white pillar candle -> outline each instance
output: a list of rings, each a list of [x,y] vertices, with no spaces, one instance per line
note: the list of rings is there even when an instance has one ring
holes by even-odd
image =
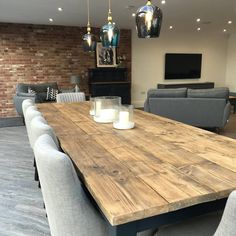
[[[120,111],[119,114],[119,123],[124,124],[128,123],[129,121],[129,112],[127,111]]]
[[[113,109],[102,109],[100,112],[100,118],[106,120],[112,120],[110,121],[114,120],[115,116],[115,110]]]
[[[94,116],[95,114],[95,110],[93,109],[91,109],[89,113],[90,113],[91,116]]]
[[[97,101],[95,102],[95,106],[96,114],[98,114],[99,116],[101,109],[101,104],[102,106],[101,101]]]
[[[108,123],[113,122],[116,116],[116,110],[114,109],[101,109],[100,112],[100,114],[95,114],[94,119],[96,122],[103,123]]]

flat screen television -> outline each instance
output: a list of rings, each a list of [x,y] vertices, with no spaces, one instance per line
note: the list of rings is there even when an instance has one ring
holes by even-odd
[[[197,79],[201,78],[201,70],[202,58],[202,54],[185,54],[167,53],[165,56],[165,79],[167,80],[180,79]]]

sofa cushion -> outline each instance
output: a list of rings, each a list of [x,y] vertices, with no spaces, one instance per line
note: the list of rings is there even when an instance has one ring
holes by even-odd
[[[47,93],[47,89],[48,87],[53,88],[58,90],[58,86],[56,82],[51,82],[53,83],[48,83],[36,84],[32,84],[30,85],[31,89],[35,90],[37,94],[38,93]]]
[[[35,102],[37,103],[41,103],[46,101],[47,93],[45,92],[40,92],[42,93],[37,93],[35,98]]]
[[[148,98],[162,97],[163,98],[183,98],[187,96],[187,88],[177,88],[175,89],[150,89],[148,92]]]
[[[187,97],[192,98],[218,98],[228,99],[229,97],[229,89],[225,87],[224,88],[220,88],[206,89],[188,89],[187,92]]]

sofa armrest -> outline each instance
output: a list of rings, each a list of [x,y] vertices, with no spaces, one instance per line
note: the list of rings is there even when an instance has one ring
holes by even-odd
[[[35,96],[19,96],[15,95],[13,98],[13,103],[14,101],[15,108],[17,112],[20,116],[23,116],[22,103],[25,99],[30,99],[34,101],[35,103]]]
[[[222,127],[219,128],[223,128],[227,123],[229,119],[231,111],[231,107],[230,102],[227,102],[227,103],[224,110],[223,118],[222,123]]]
[[[35,94],[31,93],[17,92],[16,96],[18,97],[31,98],[35,98]]]

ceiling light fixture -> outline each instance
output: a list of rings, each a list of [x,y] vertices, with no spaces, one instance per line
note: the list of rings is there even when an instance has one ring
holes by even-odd
[[[62,12],[63,10],[63,8],[62,7],[58,7],[58,11]]]
[[[173,29],[173,26],[169,26],[169,29]]]
[[[87,0],[87,11],[88,11],[87,15],[88,19],[87,28],[87,34],[83,35],[82,40],[83,38],[83,45],[84,51],[89,52],[94,52],[96,49],[96,39],[94,35],[92,34],[91,34],[90,17],[90,7],[89,0]]]
[[[148,0],[145,6],[140,7],[137,11],[136,16],[136,27],[139,39],[140,38],[152,38],[159,37],[161,29],[162,22],[162,18],[163,16],[162,11],[159,7],[152,5],[151,0]]]
[[[136,15],[136,13],[132,13],[132,17],[135,17]]]
[[[167,1],[163,0],[161,2],[161,4],[165,4],[166,2]]]
[[[232,24],[232,21],[230,20],[229,19],[228,24]]]
[[[200,26],[198,29],[197,27],[197,31],[200,31],[201,30]]]
[[[114,23],[112,17],[111,4],[111,0],[109,0],[109,4],[108,19],[108,23],[101,28],[100,33],[100,38],[103,46],[106,47],[117,47],[119,43],[120,32],[118,27],[116,26],[115,21]]]
[[[200,22],[202,20],[199,18],[195,21]]]
[[[49,22],[53,22],[53,19],[51,18],[49,18]]]
[[[223,32],[227,32],[227,30],[225,29],[223,29]]]

